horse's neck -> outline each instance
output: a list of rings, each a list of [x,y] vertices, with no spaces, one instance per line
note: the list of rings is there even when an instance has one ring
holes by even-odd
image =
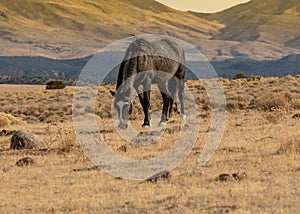
[[[131,91],[133,87],[134,80],[133,76],[129,77],[130,78],[125,79],[123,75],[122,78],[118,79],[117,85],[117,89],[120,93],[124,93],[127,92],[131,94]]]

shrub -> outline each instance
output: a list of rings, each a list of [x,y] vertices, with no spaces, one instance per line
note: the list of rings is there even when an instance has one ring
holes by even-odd
[[[6,13],[5,12],[0,10],[0,16],[7,19],[8,17]]]
[[[265,91],[265,92],[257,97],[252,102],[253,108],[264,111],[271,111],[286,110],[289,104],[287,99],[284,93],[274,93]]]
[[[280,155],[284,154],[288,155],[295,154],[300,154],[300,142],[297,138],[295,139],[290,139],[288,142],[282,143],[276,153],[276,154]]]
[[[52,81],[50,81],[46,83],[46,89],[61,89],[65,88],[65,85],[62,81],[56,80]]]
[[[295,99],[291,99],[291,108],[296,109],[300,109],[300,98],[293,98]]]
[[[247,81],[260,81],[261,79],[261,77],[259,76],[252,76],[248,78],[247,77]]]
[[[9,126],[11,122],[8,118],[1,115],[0,118],[0,127],[2,127]]]
[[[3,112],[0,112],[0,127],[6,127],[11,125],[12,124],[23,124],[22,120],[19,119],[10,114],[7,114]]]
[[[244,74],[243,73],[239,73],[237,74],[236,74],[234,79],[241,79],[245,78]]]

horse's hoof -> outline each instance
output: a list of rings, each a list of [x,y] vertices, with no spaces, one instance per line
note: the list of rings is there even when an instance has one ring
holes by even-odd
[[[119,124],[119,128],[122,129],[127,129],[128,127],[128,125],[126,124]]]
[[[187,114],[182,114],[180,115],[181,119],[185,121],[187,116],[185,115]]]
[[[149,124],[147,123],[148,124],[144,124],[143,123],[142,128],[150,128],[151,126],[150,122]]]
[[[166,121],[162,121],[159,123],[159,127],[166,126]]]

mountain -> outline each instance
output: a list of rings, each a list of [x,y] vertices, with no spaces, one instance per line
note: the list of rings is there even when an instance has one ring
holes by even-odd
[[[67,84],[74,84],[74,81],[78,76],[84,66],[92,56],[85,57],[85,58],[57,60],[41,57],[30,57],[26,56],[10,57],[0,57],[0,83],[20,83],[24,84],[28,83],[33,84],[45,84],[49,79],[56,78],[64,78],[65,83],[69,78]],[[276,76],[280,77],[288,75],[292,75],[294,76],[299,74],[300,62],[300,55],[293,54],[284,57],[278,60],[261,60],[259,61],[251,59],[229,59],[222,61],[212,61],[211,63],[220,77],[229,78],[234,78],[237,74],[242,73],[245,77],[258,76]],[[108,74],[104,81],[106,83],[114,83],[116,82],[119,66],[118,65]],[[188,70],[187,69],[186,79],[195,79],[195,75]]]
[[[225,24],[227,26],[212,38],[225,40],[244,41],[260,41],[272,43],[276,42],[282,45],[289,42],[294,39],[298,40],[300,33],[299,23],[300,23],[300,0],[252,0],[251,2],[245,3],[224,11],[210,15],[209,20],[217,20]]]
[[[83,1],[79,0],[0,0],[0,44],[1,55],[7,55],[14,56],[18,55],[41,56],[56,58],[67,58],[80,57],[94,54],[101,48],[113,42],[131,35],[135,35],[149,33],[175,36],[192,43],[197,44],[198,40],[208,38],[217,33],[219,29],[223,27],[222,24],[195,16],[191,14],[175,10],[161,4],[153,0],[87,0]]]
[[[217,41],[219,40],[237,42],[229,50],[235,52],[237,56],[239,55],[243,55],[250,58],[263,59],[277,59],[289,53],[298,53],[300,46],[300,0],[253,0],[249,2],[242,4],[236,6],[220,12],[212,14],[201,14],[193,13],[194,15],[213,21],[217,21],[225,25],[219,32],[211,37],[211,39]],[[219,51],[221,55],[224,50],[220,49]],[[227,49],[227,55],[231,55],[229,54]]]
[[[229,59],[222,61],[217,61],[211,62],[216,71],[220,77],[230,78],[234,78],[238,74],[242,74],[246,77],[257,76],[263,76],[265,77],[270,76],[274,76],[281,77],[289,75],[295,76],[300,74],[300,55],[292,54],[277,60],[264,60],[242,59]]]
[[[168,7],[153,0],[87,0],[83,1],[79,0],[0,0],[0,54],[4,56],[44,56],[59,59],[83,57],[94,54],[108,44],[128,36],[148,33],[174,36],[184,40],[194,45],[205,54],[209,60],[222,60],[232,58],[249,58],[258,60],[277,59],[290,54],[300,54],[300,30],[298,26],[300,22],[299,7],[299,0],[252,0],[251,2],[239,5],[215,14],[203,14],[179,11]]]
[[[0,56],[0,74],[4,76],[12,76],[35,77],[53,77],[72,78],[76,78],[82,69],[91,57],[91,56],[75,59],[68,59],[58,60],[42,57],[18,56]]]

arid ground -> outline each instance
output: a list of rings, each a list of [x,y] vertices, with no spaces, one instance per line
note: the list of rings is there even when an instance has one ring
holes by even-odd
[[[7,131],[22,130],[33,132],[46,142],[48,148],[17,150],[10,149],[11,133],[0,135],[0,213],[43,213],[47,212],[60,213],[118,213],[222,213],[226,212],[255,213],[261,212],[272,213],[296,213],[300,211],[300,117],[292,116],[300,112],[300,76],[293,77],[288,76],[283,78],[260,78],[229,80],[221,79],[227,102],[227,115],[226,125],[221,143],[211,160],[201,167],[198,161],[210,131],[211,107],[204,87],[200,81],[187,81],[186,86],[195,96],[199,108],[200,130],[197,142],[187,158],[165,178],[160,178],[155,182],[145,182],[114,177],[99,169],[86,157],[78,143],[73,126],[72,117],[73,87],[58,90],[45,90],[45,86],[13,85],[0,85],[0,126]],[[120,137],[111,120],[111,96],[109,92],[115,86],[104,86],[99,88],[96,106],[97,121],[103,137],[112,150],[126,157],[134,159],[149,159],[157,157],[170,149],[179,134],[179,115],[174,113],[167,126],[167,132],[156,142],[145,144],[138,142],[127,142]],[[133,113],[130,117],[134,127],[142,131],[143,114],[137,97],[134,101]],[[151,113],[161,109],[161,99],[159,93],[152,93],[151,102]],[[34,161],[32,165],[17,166],[15,162],[24,157],[31,157]],[[235,172],[239,176],[232,176]]]

